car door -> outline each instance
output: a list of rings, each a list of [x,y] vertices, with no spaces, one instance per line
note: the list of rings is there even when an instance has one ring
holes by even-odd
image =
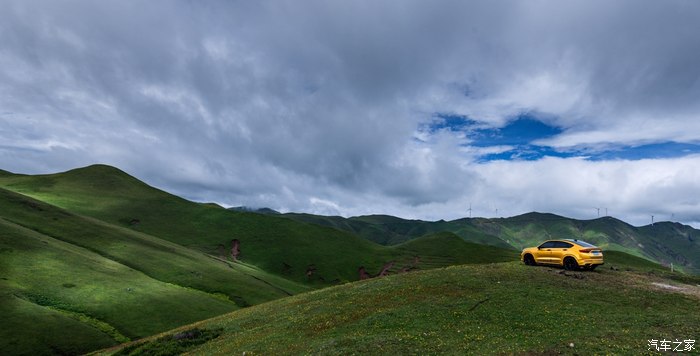
[[[562,241],[555,241],[551,249],[549,259],[550,257],[550,263],[557,264],[563,264],[564,257],[568,254],[570,249],[573,245],[569,243]]]
[[[535,261],[538,263],[546,263],[544,264],[552,263],[551,260],[552,259],[551,254],[551,250],[554,245],[554,241],[547,241],[539,246],[535,256]]]

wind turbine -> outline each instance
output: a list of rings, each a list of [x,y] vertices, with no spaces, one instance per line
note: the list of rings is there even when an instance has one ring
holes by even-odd
[[[598,208],[600,207],[596,208],[595,207],[593,208],[597,210],[597,217],[600,217],[600,208]]]
[[[469,206],[469,210],[468,208],[469,214],[469,218],[473,217],[472,216],[472,205],[470,202]]]

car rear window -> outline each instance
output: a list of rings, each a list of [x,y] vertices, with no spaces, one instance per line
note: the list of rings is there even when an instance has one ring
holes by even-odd
[[[594,245],[581,240],[569,240],[578,245],[583,247],[590,248],[595,248],[598,247]]]

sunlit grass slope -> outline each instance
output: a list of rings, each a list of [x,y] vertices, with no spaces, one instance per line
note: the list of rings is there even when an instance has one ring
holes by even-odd
[[[363,265],[376,269],[393,257],[386,250],[370,242],[350,234],[332,229],[254,213],[236,212],[210,205],[194,203],[153,188],[112,167],[97,165],[58,174],[41,176],[14,176],[0,180],[0,184],[10,189],[51,203],[71,211],[83,214],[136,231],[144,232],[219,257],[220,244],[224,246],[225,256],[230,251],[232,239],[239,239],[241,246],[241,260],[290,279],[304,282],[308,281],[307,272],[310,268],[315,270],[311,280],[340,281],[357,279],[356,269]]]
[[[228,255],[233,238],[240,240],[241,260],[264,270],[294,281],[321,285],[359,279],[357,269],[362,265],[369,271],[377,271],[388,262],[410,258],[405,251],[384,247],[345,231],[268,215],[231,211],[213,205],[193,203],[149,186],[113,167],[96,165],[63,173],[37,176],[11,175],[0,177],[0,186],[54,204],[70,211],[90,216],[132,231],[143,232],[215,256]],[[424,255],[422,251],[414,249],[413,254]]]
[[[226,263],[164,240],[74,214],[28,197],[0,189],[0,304],[3,318],[0,328],[0,349],[6,352],[35,354],[84,352],[129,338],[143,337],[157,332],[229,311],[307,290],[304,286],[240,263]],[[71,339],[64,336],[68,329],[76,334]]]
[[[258,354],[475,354],[647,354],[648,339],[695,339],[700,332],[699,300],[695,284],[681,285],[685,292],[677,292],[656,287],[652,282],[679,283],[663,279],[642,269],[621,265],[621,270],[602,269],[595,272],[571,272],[545,267],[528,267],[516,262],[498,264],[458,266],[404,274],[357,282],[303,294],[267,303],[202,322],[153,338],[146,344],[131,345],[122,352],[155,351],[174,340],[171,334],[194,329],[220,336],[188,349],[191,353],[205,355]]]
[[[205,293],[156,280],[139,271],[103,257],[96,253],[27,229],[0,219],[0,255],[2,259],[0,304],[2,311],[2,322],[0,326],[0,350],[8,354],[80,353],[138,337],[143,337],[164,330],[236,309],[235,304]]]

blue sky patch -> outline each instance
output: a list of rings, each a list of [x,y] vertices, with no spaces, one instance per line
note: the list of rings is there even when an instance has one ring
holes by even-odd
[[[446,130],[454,132],[463,132],[470,141],[468,146],[480,148],[497,147],[512,147],[512,149],[497,153],[489,153],[481,155],[477,161],[483,163],[496,160],[521,160],[532,161],[547,157],[558,157],[562,158],[581,157],[592,161],[656,159],[681,157],[693,154],[700,154],[700,143],[684,143],[672,141],[661,142],[638,145],[613,145],[602,150],[590,147],[582,147],[559,149],[550,146],[536,145],[536,141],[554,137],[565,132],[562,128],[547,124],[530,114],[522,114],[502,128],[483,128],[483,124],[464,116],[446,115],[438,115],[434,121],[423,127],[430,133],[442,130]]]
[[[581,157],[591,161],[624,160],[658,159],[683,157],[692,154],[700,154],[700,144],[692,143],[671,142],[656,143],[634,146],[620,146],[600,151],[593,151],[587,148],[583,148],[562,150],[558,150],[552,147],[529,144],[523,145],[519,145],[510,150],[503,152],[483,155],[479,159],[480,163],[497,160],[522,160],[531,161],[540,159],[546,157],[558,157],[562,158]]]
[[[483,163],[496,160],[522,160],[531,161],[540,159],[544,157],[555,157],[566,158],[579,156],[574,152],[568,152],[558,151],[553,148],[548,146],[528,145],[520,145],[513,149],[499,153],[487,154],[480,157],[479,162]]]
[[[435,119],[431,122],[423,127],[423,129],[427,129],[428,132],[433,133],[442,130],[446,130],[455,132],[468,131],[472,126],[477,125],[477,122],[466,117],[462,116],[451,115],[443,114],[437,114]]]
[[[528,115],[522,115],[504,127],[500,128],[480,129],[475,130],[470,134],[469,138],[473,140],[472,146],[482,147],[497,146],[509,146],[528,145],[532,142],[540,139],[551,138],[563,132],[560,128],[548,125]]]
[[[670,141],[668,142],[656,143],[634,146],[626,146],[616,149],[609,150],[587,155],[589,160],[599,161],[608,160],[630,160],[651,159],[674,158],[700,153],[700,144],[694,143],[682,143]]]

